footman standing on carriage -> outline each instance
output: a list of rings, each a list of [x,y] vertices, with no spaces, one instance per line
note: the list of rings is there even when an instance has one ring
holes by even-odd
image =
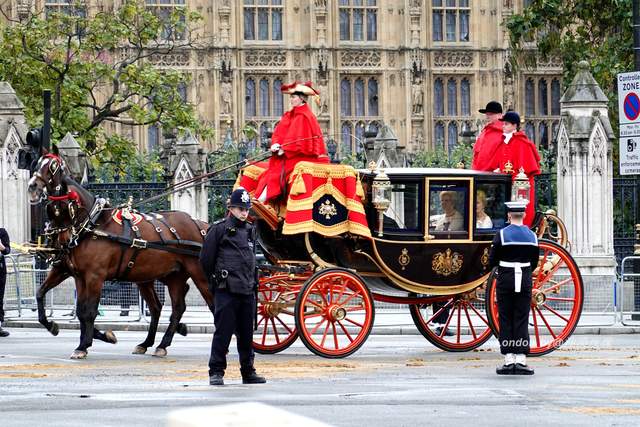
[[[528,201],[524,200],[506,202],[510,224],[497,233],[492,243],[490,254],[490,267],[498,267],[496,289],[499,318],[499,339],[501,352],[504,356],[504,364],[496,369],[497,375],[534,375],[534,370],[526,365],[526,356],[530,351],[529,340],[528,323],[532,291],[532,272],[537,268],[539,251],[537,237],[523,222]]]
[[[215,327],[209,364],[210,385],[224,385],[223,377],[227,366],[226,356],[232,335],[236,335],[240,366],[243,384],[265,383],[266,379],[256,374],[254,367],[254,351],[252,346],[256,305],[256,293],[257,282],[255,252],[255,228],[247,220],[248,212],[251,207],[251,198],[247,191],[240,187],[231,194],[228,205],[229,215],[224,219],[213,224],[207,234],[200,256],[200,262],[209,280],[209,287],[214,295],[214,321]]]

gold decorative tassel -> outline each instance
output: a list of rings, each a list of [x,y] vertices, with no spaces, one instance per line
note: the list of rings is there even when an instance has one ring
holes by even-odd
[[[240,185],[240,181],[242,177],[242,170],[240,170],[240,174],[239,172],[236,180],[233,186],[233,187],[232,191],[236,190]]]
[[[356,186],[356,196],[357,196],[362,200],[366,199],[365,198],[364,190],[360,179],[360,176],[358,175]]]
[[[307,189],[303,178],[302,173],[298,173],[293,183],[290,194],[293,195],[297,195],[306,193]]]

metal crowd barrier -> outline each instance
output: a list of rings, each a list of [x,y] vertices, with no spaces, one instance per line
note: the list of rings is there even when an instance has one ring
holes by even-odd
[[[636,326],[640,325],[640,256],[628,256],[623,259],[621,265],[621,271],[618,289],[620,311],[619,309],[620,321],[623,325],[630,326]],[[638,263],[638,271],[634,272],[635,263]]]

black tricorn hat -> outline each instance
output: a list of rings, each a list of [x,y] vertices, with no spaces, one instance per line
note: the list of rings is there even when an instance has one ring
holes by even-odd
[[[483,114],[488,113],[502,114],[503,110],[502,106],[499,102],[495,101],[489,101],[484,109],[480,109],[479,112]]]

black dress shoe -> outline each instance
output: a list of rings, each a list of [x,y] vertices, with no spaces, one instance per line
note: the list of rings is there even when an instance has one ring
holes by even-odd
[[[214,374],[210,376],[209,384],[213,386],[219,386],[224,385],[223,375],[221,374]]]
[[[516,363],[515,366],[514,371],[514,375],[533,375],[534,373],[534,369],[526,365],[518,363]]]
[[[255,372],[250,373],[252,374],[242,375],[242,380],[243,384],[262,384],[267,382],[265,378],[256,374]]]
[[[11,334],[6,330],[2,329],[2,327],[0,327],[0,337],[7,337]]]
[[[435,332],[437,336],[453,336],[454,334],[455,333],[451,332],[449,328],[445,328],[444,335],[442,335],[443,326],[439,326],[435,328],[434,332]]]
[[[496,373],[499,375],[514,375],[515,369],[515,364],[511,363],[513,364],[505,364],[501,366],[496,368]]]

